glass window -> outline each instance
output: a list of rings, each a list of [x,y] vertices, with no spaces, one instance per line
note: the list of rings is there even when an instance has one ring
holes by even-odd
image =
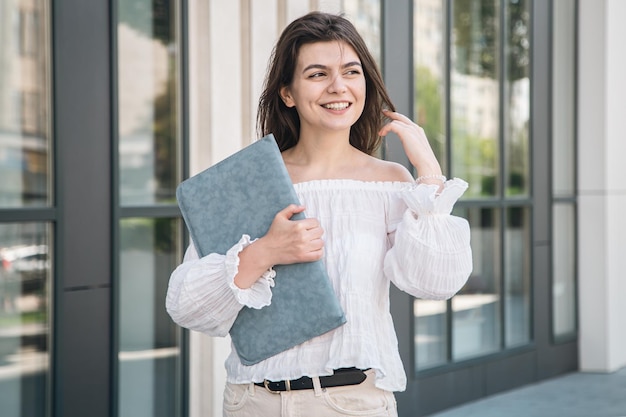
[[[415,329],[414,327],[415,341],[415,362],[418,370],[421,370],[445,364],[448,360],[447,348],[448,344],[447,307],[447,301],[428,300],[416,299],[414,302]]]
[[[0,177],[2,182],[0,196],[0,208],[46,206],[51,204],[51,179],[50,154],[52,148],[50,122],[50,40],[47,24],[49,19],[48,2],[43,0],[33,0],[26,2],[3,2],[0,6],[0,22],[2,45],[0,49]]]
[[[435,153],[441,165],[444,173],[448,171],[446,165],[447,160],[446,149],[446,109],[445,105],[446,91],[445,18],[446,14],[442,0],[415,0],[414,5],[414,66],[415,92],[414,119],[424,130]]]
[[[443,172],[447,172],[446,161],[446,94],[445,13],[444,2],[439,0],[414,0],[414,45],[413,49],[414,59],[414,120],[423,128],[436,155],[441,164]],[[425,300],[415,299],[414,304],[415,361],[418,371],[447,363],[448,359],[448,325],[447,302],[443,301]]]
[[[575,254],[576,222],[574,206],[570,204],[554,204],[553,209],[553,268],[552,301],[553,311],[552,324],[554,338],[559,338],[572,335],[576,330],[576,258]]]
[[[572,197],[575,192],[575,159],[576,99],[575,95],[576,87],[576,43],[576,19],[575,14],[576,0],[561,0],[553,3],[553,52],[552,67],[553,75],[551,79],[552,87],[552,113],[553,117],[552,128],[552,155],[553,192],[556,197]]]
[[[180,263],[180,219],[128,218],[121,220],[119,296],[119,371],[118,375],[119,415],[138,417],[171,417],[179,415],[180,389],[180,344],[178,328],[167,315],[164,304],[170,273]]]
[[[381,7],[380,0],[342,0],[342,11],[346,16],[354,25],[367,44],[368,48],[380,66],[381,60],[381,24],[380,20],[381,14]]]
[[[499,49],[500,45],[499,0],[452,0],[452,17],[450,63],[450,104],[452,159],[454,175],[463,178],[470,183],[470,187],[466,193],[466,197],[492,197],[497,196],[501,181],[501,174],[499,170],[501,145],[499,140],[500,120],[498,116],[500,109],[500,80]]]
[[[529,196],[529,139],[530,117],[530,80],[529,76],[530,32],[530,5],[528,0],[507,1],[505,23],[505,68],[503,84],[504,94],[504,101],[502,105],[504,112],[505,139],[504,146],[505,152],[506,186],[505,190],[507,196]]]
[[[118,0],[117,46],[118,50],[118,104],[120,187],[120,201],[123,206],[146,205],[164,203],[175,203],[175,189],[181,179],[181,175],[178,137],[179,123],[178,110],[179,90],[178,85],[179,75],[178,71],[179,59],[177,17],[177,2],[164,0]]]
[[[576,98],[575,94],[576,78],[576,0],[564,0],[553,3],[552,76],[552,189],[553,194],[552,223],[552,329],[555,340],[570,339],[575,336],[577,328],[576,314],[576,182],[575,162],[576,158]]]
[[[381,4],[380,0],[343,0],[341,3],[341,11],[354,25],[361,36],[362,36],[377,64],[380,70],[382,64],[381,57]],[[377,151],[377,156],[381,158],[382,152],[382,146]]]
[[[29,208],[51,206],[53,201],[51,160],[52,154],[50,80],[51,76],[49,18],[48,0],[0,2],[0,179],[0,209],[14,209],[15,222],[0,222],[0,413],[3,417],[46,416],[49,408],[50,352],[50,316],[52,285],[52,225],[47,214],[33,215]],[[19,220],[23,211],[28,220]]]
[[[50,225],[46,223],[0,223],[0,405],[2,417],[20,417],[24,416],[41,417],[46,415],[50,357],[49,350],[49,323],[51,279]]]
[[[170,274],[181,261],[183,239],[174,192],[182,177],[182,137],[180,133],[180,71],[179,2],[164,0],[118,0],[117,47],[118,163],[119,193],[118,248],[119,268],[116,279],[117,320],[116,327],[119,351],[117,358],[117,412],[119,416],[148,417],[175,417],[181,415],[183,401],[181,331],[168,316],[164,304]]]
[[[522,207],[512,207],[507,209],[505,236],[505,258],[504,273],[505,283],[504,287],[505,295],[505,347],[512,347],[525,344],[530,341],[531,332],[530,320],[531,316],[530,259],[530,218],[529,209]]]
[[[469,188],[456,206],[454,213],[469,220],[471,229],[474,269],[468,283],[449,303],[416,300],[414,305],[416,358],[417,370],[485,355],[528,343],[531,338],[531,307],[530,174],[530,0],[414,0],[414,35],[415,119],[424,129],[447,175],[467,180]]]
[[[453,360],[459,360],[486,354],[500,349],[500,331],[501,327],[500,308],[500,297],[501,267],[500,263],[502,242],[500,236],[500,221],[499,210],[491,208],[471,208],[458,210],[456,214],[468,219],[470,224],[474,266],[472,274],[466,285],[452,300],[452,334]]]

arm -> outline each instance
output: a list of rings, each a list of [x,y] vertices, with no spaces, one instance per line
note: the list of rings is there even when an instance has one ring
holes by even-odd
[[[383,136],[392,131],[399,136],[406,154],[418,173],[417,185],[404,193],[403,198],[408,208],[405,212],[395,232],[390,235],[393,245],[385,258],[385,273],[399,288],[417,297],[433,299],[448,299],[458,292],[467,280],[472,270],[472,261],[469,224],[466,220],[450,214],[455,203],[467,188],[467,183],[459,179],[448,181],[442,175],[441,167],[434,154],[423,129],[404,115],[386,110],[384,114],[391,120],[378,132]]]
[[[225,336],[228,332],[239,312],[244,305],[254,308],[261,308],[271,303],[271,289],[273,285],[273,271],[269,270],[259,274],[254,285],[244,290],[238,288],[234,283],[234,278],[238,273],[240,262],[239,255],[244,248],[252,245],[249,236],[246,235],[224,255],[212,253],[200,259],[193,244],[187,250],[182,263],[171,273],[166,299],[166,309],[173,320],[180,326],[215,336]]]
[[[193,245],[187,250],[182,264],[174,270],[171,276],[166,301],[167,311],[175,322],[184,327],[206,333],[213,336],[222,336],[227,334],[242,307],[261,308],[270,304],[275,273],[272,269],[272,265],[312,261],[320,259],[323,253],[322,229],[316,219],[290,220],[293,214],[303,211],[303,206],[290,205],[276,215],[266,235],[254,241],[246,235],[224,255],[213,253],[200,259]]]
[[[468,222],[462,218],[450,215],[453,205],[467,187],[467,183],[459,179],[454,179],[445,183],[439,197],[434,196],[440,186],[434,185],[417,185],[403,194],[403,198],[408,208],[404,211],[401,221],[390,235],[392,246],[385,257],[385,274],[398,288],[418,298],[433,299],[448,299],[458,292],[466,282],[472,270],[472,256],[470,244],[470,231]]]
[[[316,219],[310,218],[294,221],[290,220],[293,215],[304,211],[305,207],[291,204],[276,215],[266,235],[260,238],[241,252],[240,257],[241,261],[238,273],[234,279],[236,285],[240,288],[248,288],[252,286],[263,272],[275,265],[282,265],[303,262],[311,262],[321,259],[323,255],[323,231]]]

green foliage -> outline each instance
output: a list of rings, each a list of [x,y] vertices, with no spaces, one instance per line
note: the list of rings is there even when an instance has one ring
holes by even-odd
[[[173,17],[177,15],[173,11],[173,7],[170,0],[118,0],[118,19],[119,23],[124,23],[148,37],[157,39],[166,45],[170,43],[173,36]]]
[[[455,51],[455,70],[463,74],[472,75],[494,79],[498,79],[499,42],[505,42],[506,64],[506,73],[509,81],[514,81],[528,76],[530,24],[529,0],[511,0],[507,1],[487,0],[455,0],[453,4],[453,39]],[[505,17],[504,40],[500,39],[499,15],[501,7],[505,7]]]
[[[443,135],[444,125],[442,105],[442,93],[440,90],[440,82],[436,77],[432,75],[429,69],[425,67],[417,67],[415,71],[415,78],[416,82],[415,95],[416,123],[420,125],[424,130],[438,159],[443,162],[445,158],[445,136]]]
[[[123,251],[133,249],[148,251],[154,251],[162,253],[170,253],[175,251],[177,239],[179,235],[178,230],[178,222],[170,218],[127,218],[122,221],[120,229],[120,240]]]

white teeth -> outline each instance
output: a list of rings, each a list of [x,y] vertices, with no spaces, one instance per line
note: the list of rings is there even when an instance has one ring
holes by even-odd
[[[324,105],[325,108],[333,110],[342,110],[346,109],[349,105],[348,101],[343,103],[331,103]]]

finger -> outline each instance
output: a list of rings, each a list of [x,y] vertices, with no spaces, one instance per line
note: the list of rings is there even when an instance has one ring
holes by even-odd
[[[409,127],[409,126],[402,122],[396,120],[391,122],[390,122],[383,126],[379,132],[379,136],[385,136],[391,132],[393,132],[399,135],[407,128]]]
[[[397,120],[408,124],[414,124],[414,122],[408,117],[400,113],[391,111],[386,109],[383,110],[385,116],[388,117],[393,120]]]
[[[291,204],[285,208],[279,212],[278,212],[276,216],[279,217],[286,218],[284,219],[289,219],[295,214],[303,212],[305,210],[305,206],[293,204]]]
[[[323,239],[319,238],[311,241],[310,244],[311,251],[317,251],[323,249],[324,245],[324,243]]]
[[[321,239],[324,233],[324,231],[321,227],[317,226],[313,227],[310,227],[312,228],[306,230],[306,239],[310,241],[314,240]]]
[[[302,256],[302,261],[306,262],[310,262],[322,259],[324,252],[323,246],[319,248],[308,252]]]

